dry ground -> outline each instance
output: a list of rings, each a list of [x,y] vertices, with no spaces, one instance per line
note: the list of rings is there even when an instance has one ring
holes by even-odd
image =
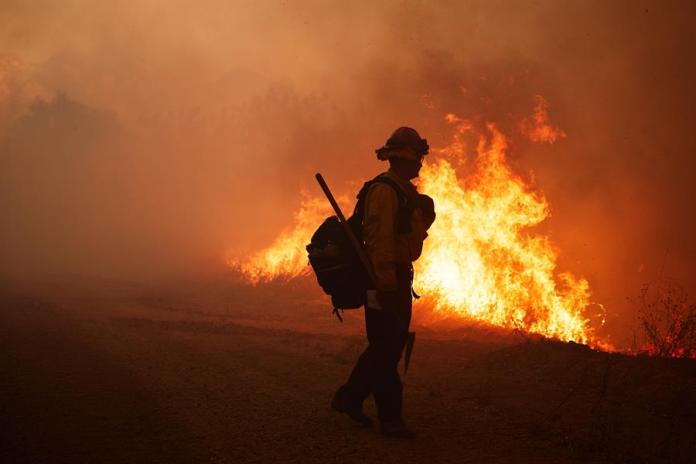
[[[6,286],[0,293],[0,455],[2,462],[106,462],[123,463],[146,462],[306,462],[440,463],[693,462],[696,457],[696,362],[632,357],[595,352],[581,346],[526,338],[518,335],[473,328],[447,334],[420,329],[405,389],[406,416],[418,435],[412,442],[386,439],[373,430],[360,430],[327,407],[333,391],[345,378],[364,344],[359,313],[350,316],[343,326],[328,317],[325,304],[308,300],[305,288],[270,287],[253,290],[219,284],[190,293],[111,282],[84,281],[31,287]],[[279,295],[291,295],[280,305]]]

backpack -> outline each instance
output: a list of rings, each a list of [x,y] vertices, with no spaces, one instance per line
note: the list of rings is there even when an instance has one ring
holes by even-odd
[[[337,217],[333,215],[324,221],[315,232],[306,248],[310,264],[323,291],[330,296],[334,307],[333,312],[342,321],[339,310],[359,308],[365,305],[367,291],[371,284],[367,273]],[[365,198],[370,187],[376,183],[384,183],[391,186],[397,194],[399,205],[397,212],[397,232],[406,233],[410,231],[410,219],[414,206],[407,196],[395,182],[388,177],[381,175],[364,184],[357,196],[357,202],[352,215],[346,220],[359,243],[363,243],[362,227]]]

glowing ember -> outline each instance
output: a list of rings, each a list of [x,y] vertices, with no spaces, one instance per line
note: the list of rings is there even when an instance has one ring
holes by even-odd
[[[485,134],[476,134],[470,122],[449,114],[445,119],[454,127],[454,139],[450,145],[434,152],[422,170],[418,181],[420,190],[434,198],[438,218],[429,232],[422,257],[416,263],[416,290],[424,295],[422,307],[429,307],[437,318],[454,317],[469,318],[504,327],[514,328],[568,341],[595,343],[583,313],[589,305],[589,284],[567,272],[555,275],[556,253],[547,237],[526,232],[531,227],[540,223],[549,215],[549,206],[543,195],[535,191],[522,179],[513,173],[506,161],[507,139],[490,123]],[[305,248],[313,232],[324,218],[332,214],[327,201],[320,197],[305,200],[294,220],[294,226],[280,234],[275,242],[246,261],[233,263],[251,282],[296,276],[309,272]],[[549,142],[566,135],[549,125],[545,101],[541,99],[527,128],[530,137]],[[467,136],[478,140],[473,161],[467,158]],[[341,206],[349,213],[351,204],[343,197]],[[460,176],[455,166],[466,173]]]

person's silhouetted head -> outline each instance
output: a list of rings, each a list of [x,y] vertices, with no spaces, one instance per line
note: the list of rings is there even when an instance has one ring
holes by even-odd
[[[422,166],[422,160],[429,150],[429,146],[426,139],[422,138],[415,129],[408,127],[400,127],[389,137],[384,146],[376,150],[378,159],[383,160],[388,160],[393,171],[402,178],[409,180],[417,177]]]
[[[416,159],[411,159],[395,157],[389,158],[390,169],[402,178],[408,180],[418,177],[422,164],[422,156],[420,156]]]

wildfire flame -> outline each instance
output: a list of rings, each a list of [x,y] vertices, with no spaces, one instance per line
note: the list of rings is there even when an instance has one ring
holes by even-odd
[[[446,155],[425,166],[419,179],[420,188],[434,198],[438,216],[429,233],[422,258],[415,263],[417,288],[433,303],[435,312],[450,315],[461,315],[506,327],[514,327],[556,338],[587,343],[589,338],[587,323],[581,312],[589,305],[589,284],[565,272],[554,279],[556,254],[548,238],[539,235],[525,234],[524,230],[541,222],[549,215],[549,206],[543,195],[533,191],[522,179],[514,174],[506,161],[507,139],[491,124],[486,125],[488,133],[479,136],[474,165],[461,181],[448,157],[458,161],[465,160],[461,135],[473,130],[471,124],[450,114],[448,121],[457,126],[455,142],[441,151]]]
[[[243,262],[235,259],[230,262],[231,266],[236,268],[251,282],[255,284],[261,281],[267,281],[281,277],[294,277],[308,272],[306,253],[304,247],[323,217],[330,215],[330,207],[320,198],[304,198],[299,211],[294,214],[293,226],[281,232],[272,245],[258,252]]]
[[[545,197],[512,171],[506,160],[507,139],[493,124],[488,124],[483,134],[478,134],[474,160],[468,160],[466,136],[476,136],[473,124],[449,114],[445,119],[455,128],[452,144],[433,152],[434,161],[425,164],[418,180],[420,190],[434,198],[438,217],[429,232],[422,257],[415,264],[417,290],[424,294],[424,306],[430,307],[434,316],[469,318],[500,326],[520,329],[567,341],[595,344],[587,318],[583,314],[591,303],[588,282],[569,273],[555,274],[557,254],[547,236],[525,232],[549,216],[549,206]],[[294,226],[281,233],[273,244],[245,261],[231,262],[253,283],[280,277],[289,278],[308,272],[305,248],[313,232],[324,218],[332,214],[325,198],[307,198],[295,216]],[[538,132],[541,141],[552,142],[566,134],[549,126],[544,99],[537,101],[537,108],[527,128],[530,138]],[[457,170],[466,170],[463,176]]]
[[[332,209],[325,198],[313,198],[305,195],[300,208],[293,216],[293,226],[281,232],[270,246],[254,254],[246,260],[233,259],[227,264],[240,271],[247,280],[254,284],[279,278],[292,278],[310,272],[305,247],[309,241],[314,231],[325,218],[334,214]],[[337,199],[340,206],[344,209],[348,202],[345,196]]]

